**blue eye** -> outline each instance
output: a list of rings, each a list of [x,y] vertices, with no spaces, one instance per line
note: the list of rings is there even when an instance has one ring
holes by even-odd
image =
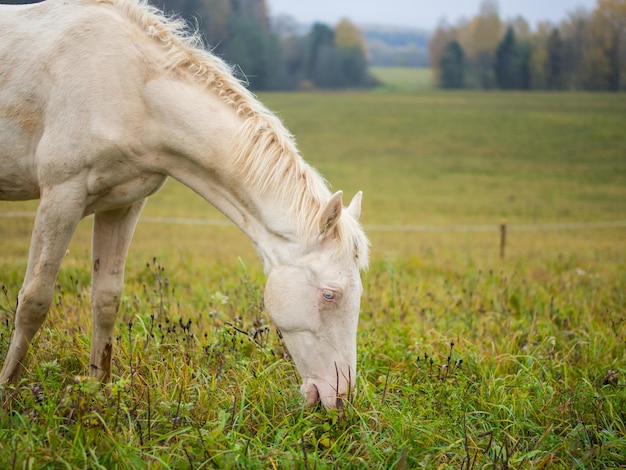
[[[334,300],[335,296],[335,293],[331,291],[327,290],[324,290],[322,293],[322,297],[326,300],[331,301],[329,300]]]

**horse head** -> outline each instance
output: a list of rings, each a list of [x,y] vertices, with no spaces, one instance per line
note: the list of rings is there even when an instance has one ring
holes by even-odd
[[[274,267],[268,276],[265,292],[265,306],[279,330],[303,380],[301,392],[310,406],[320,401],[325,408],[340,407],[355,385],[356,371],[356,338],[362,288],[360,269],[365,261],[359,259],[358,245],[348,249],[341,249],[341,245],[352,243],[346,233],[357,226],[361,208],[361,192],[357,193],[348,207],[344,209],[341,202],[342,192],[337,192],[319,213],[317,234],[309,242],[305,251],[297,256],[290,262]]]

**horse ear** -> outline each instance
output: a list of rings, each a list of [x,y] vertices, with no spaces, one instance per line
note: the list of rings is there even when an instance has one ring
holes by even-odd
[[[357,220],[359,219],[361,213],[362,191],[358,191],[353,198],[346,210],[350,214]]]
[[[343,191],[337,191],[331,198],[323,210],[322,210],[319,222],[320,237],[323,237],[333,229],[341,217],[342,211],[342,199]]]

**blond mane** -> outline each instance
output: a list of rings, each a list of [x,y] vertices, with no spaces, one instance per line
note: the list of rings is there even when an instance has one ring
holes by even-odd
[[[206,50],[198,33],[190,29],[186,23],[178,18],[168,18],[158,9],[148,4],[146,0],[85,0],[97,3],[109,4],[124,17],[128,18],[149,36],[163,45],[164,57],[158,58],[165,70],[181,72],[187,74],[195,81],[215,93],[246,120],[235,144],[235,157],[233,166],[243,180],[261,194],[269,194],[281,200],[290,201],[290,213],[297,225],[298,236],[308,240],[318,236],[319,230],[318,222],[320,213],[331,195],[325,180],[300,157],[293,137],[278,118],[259,102],[255,97],[233,74],[233,70],[223,60]],[[339,251],[357,257],[361,268],[367,268],[369,242],[357,220],[350,216],[342,216],[336,230]]]

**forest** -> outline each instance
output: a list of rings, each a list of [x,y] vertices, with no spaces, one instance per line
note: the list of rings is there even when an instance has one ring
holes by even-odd
[[[615,91],[626,90],[626,0],[598,0],[594,10],[574,9],[557,25],[547,21],[532,26],[521,16],[508,21],[500,17],[498,0],[484,0],[474,18],[461,20],[454,25],[443,21],[431,35],[428,46],[430,63],[438,85],[443,88],[568,90],[596,90]],[[375,81],[368,73],[368,62],[371,57],[363,32],[347,18],[334,25],[316,23],[306,32],[291,18],[281,15],[270,17],[266,0],[153,0],[159,7],[178,13],[198,27],[215,52],[237,66],[253,89],[357,88],[375,86]]]
[[[444,88],[547,90],[577,90],[626,91],[626,0],[598,0],[594,10],[574,9],[557,25],[547,21],[532,25],[524,18],[502,19],[497,0],[483,0],[475,17],[460,20],[454,24],[443,20],[430,36],[428,43],[429,60],[437,85]],[[150,0],[154,5],[186,20],[192,28],[196,28],[210,49],[233,65],[240,77],[253,90],[306,90],[311,89],[366,88],[376,86],[377,82],[367,71],[374,54],[378,62],[385,62],[368,45],[365,33],[347,17],[335,25],[320,23],[301,25],[293,18],[281,14],[270,15],[266,0]],[[9,3],[29,3],[34,0],[14,0]],[[405,57],[405,63],[414,63]]]
[[[626,0],[599,0],[592,12],[582,9],[573,10],[558,26],[544,21],[533,29],[522,16],[506,23],[499,17],[497,1],[487,0],[481,3],[480,12],[469,21],[461,21],[454,25],[441,23],[432,36],[429,44],[430,60],[438,82],[442,88],[518,89],[553,90],[590,90],[621,91],[626,90]]]

